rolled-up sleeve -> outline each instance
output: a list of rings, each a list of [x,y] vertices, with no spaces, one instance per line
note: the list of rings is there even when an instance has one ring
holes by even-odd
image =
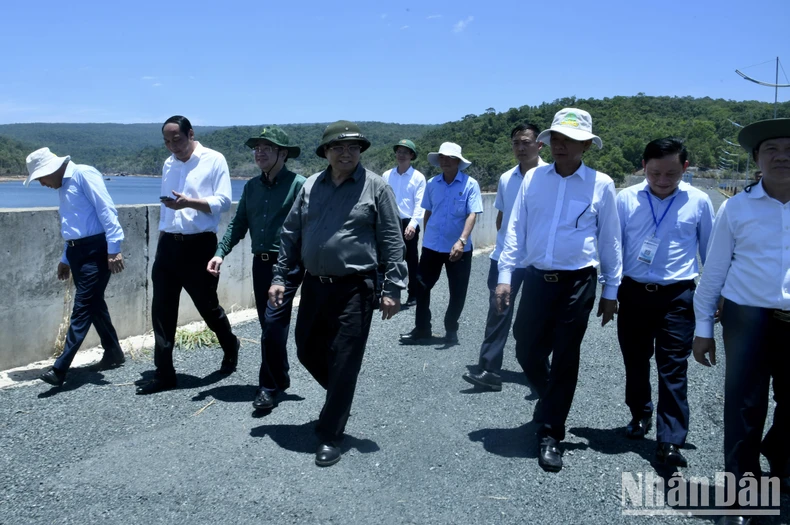
[[[483,212],[483,208],[482,199],[480,188],[478,183],[476,180],[472,180],[472,187],[469,194],[468,204],[468,208],[467,213],[472,213],[479,214]]]
[[[204,197],[211,210],[212,215],[217,215],[229,210],[232,202],[232,189],[227,161],[221,156],[216,162],[214,173],[215,177],[214,184],[214,195]]]
[[[405,289],[408,271],[405,259],[405,244],[403,240],[400,221],[394,192],[390,186],[386,184],[378,193],[376,197],[376,235],[377,249],[380,259],[379,263],[384,266],[383,295],[399,299],[401,290]]]

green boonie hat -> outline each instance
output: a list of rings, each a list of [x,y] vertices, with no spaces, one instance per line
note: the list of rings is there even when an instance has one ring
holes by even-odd
[[[411,140],[405,139],[401,139],[398,143],[393,146],[393,149],[396,153],[398,147],[404,147],[412,151],[416,160],[417,155],[417,151],[415,145]]]
[[[361,152],[363,152],[371,146],[371,142],[361,134],[358,125],[352,122],[344,120],[340,120],[327,126],[323,134],[321,142],[316,151],[316,155],[322,158],[326,158],[324,150],[324,147],[334,142],[347,141],[357,141],[361,143]]]
[[[267,141],[272,143],[279,147],[287,149],[288,153],[288,158],[295,158],[299,157],[301,150],[299,146],[293,145],[287,133],[279,127],[269,127],[263,129],[258,137],[254,137],[247,140],[244,144],[250,148],[253,148],[263,141]]]
[[[754,151],[763,141],[776,138],[790,138],[790,118],[775,119],[759,121],[748,125],[741,130],[738,136],[738,141],[743,148],[750,152]]]

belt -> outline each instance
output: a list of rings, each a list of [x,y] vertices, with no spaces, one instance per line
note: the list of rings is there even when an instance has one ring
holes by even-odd
[[[623,284],[634,286],[638,288],[642,288],[646,291],[651,293],[663,291],[686,288],[695,288],[696,284],[693,279],[674,282],[668,284],[648,283],[642,283],[629,277],[623,277]]]
[[[253,254],[255,259],[259,259],[265,262],[271,262],[276,263],[278,258],[278,253],[270,253],[265,252]]]
[[[577,270],[541,270],[530,266],[529,269],[534,272],[542,276],[545,282],[552,283],[564,282],[570,280],[577,279],[578,277],[592,274],[596,271],[594,267],[588,267]]]
[[[105,238],[105,233],[94,235],[77,239],[67,240],[66,243],[69,247],[73,247],[83,245],[89,243],[98,241]]]
[[[773,317],[778,320],[786,323],[790,323],[790,311],[780,310],[777,309],[773,310]]]
[[[212,232],[203,232],[195,234],[186,234],[165,232],[164,235],[169,237],[178,242],[183,242],[188,241],[197,240],[203,237],[216,236],[216,234]]]
[[[359,272],[341,276],[318,276],[307,273],[305,275],[306,278],[312,278],[317,280],[322,284],[335,284],[344,282],[357,281],[369,278],[375,278],[375,272]]]

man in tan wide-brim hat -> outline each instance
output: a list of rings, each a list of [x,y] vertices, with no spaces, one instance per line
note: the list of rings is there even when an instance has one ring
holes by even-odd
[[[725,299],[720,314],[726,358],[724,415],[724,453],[725,471],[733,475],[733,491],[737,491],[746,476],[757,476],[761,473],[760,454],[765,456],[770,466],[770,476],[780,478],[783,492],[790,488],[790,390],[790,352],[790,232],[790,118],[759,121],[743,128],[738,137],[740,145],[752,154],[762,173],[762,178],[722,204],[718,211],[708,248],[707,261],[694,297],[696,332],[693,348],[694,359],[706,366],[716,365],[716,350],[713,330],[719,297]],[[763,439],[763,430],[769,405],[769,387],[772,383],[775,406],[772,425]],[[719,524],[742,524],[748,522],[747,516],[728,515],[721,518]]]

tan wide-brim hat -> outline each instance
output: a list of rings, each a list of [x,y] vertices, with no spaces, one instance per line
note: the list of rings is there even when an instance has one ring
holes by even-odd
[[[29,175],[23,184],[28,187],[32,181],[51,174],[61,168],[64,163],[70,161],[70,156],[60,157],[51,152],[49,148],[45,147],[37,150],[28,155],[26,162]]]
[[[591,140],[599,149],[602,148],[602,140],[597,136],[592,133],[592,119],[589,113],[586,111],[574,108],[565,108],[556,113],[550,129],[542,131],[536,140],[545,144],[550,144],[551,133],[554,132],[560,133],[576,141],[584,141]]]
[[[441,144],[438,152],[432,152],[427,155],[429,163],[436,167],[440,167],[438,156],[441,155],[460,159],[459,170],[463,170],[467,168],[471,165],[472,162],[463,157],[461,146],[455,143],[449,142],[445,142]]]

